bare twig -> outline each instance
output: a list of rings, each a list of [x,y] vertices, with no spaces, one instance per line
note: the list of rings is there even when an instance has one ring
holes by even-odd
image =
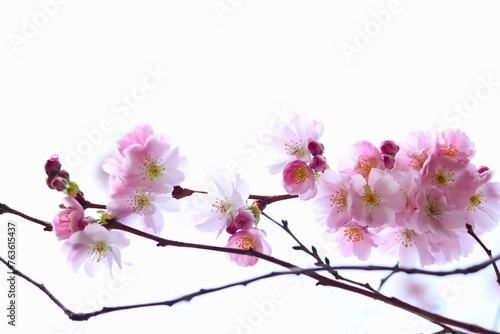
[[[489,257],[491,261],[493,259],[491,250],[486,247],[486,246],[475,233],[473,230],[472,226],[470,224],[466,224],[467,232],[476,240],[486,253]],[[497,281],[497,282],[500,286],[500,272],[498,267],[495,261],[493,261],[492,264],[493,267],[496,275]]]

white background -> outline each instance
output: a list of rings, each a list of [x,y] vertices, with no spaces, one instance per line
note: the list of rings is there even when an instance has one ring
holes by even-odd
[[[49,222],[57,211],[62,195],[45,187],[43,163],[56,152],[91,202],[106,203],[106,180],[100,168],[103,159],[113,154],[115,141],[122,132],[137,123],[149,122],[157,133],[167,132],[189,162],[189,174],[182,186],[204,190],[208,173],[240,172],[255,194],[283,194],[279,177],[271,177],[264,167],[275,159],[262,144],[277,115],[300,112],[325,123],[325,155],[333,168],[348,146],[365,138],[377,145],[384,139],[402,140],[409,131],[459,127],[475,142],[477,150],[473,163],[498,169],[500,134],[495,116],[500,108],[500,48],[498,39],[500,7],[496,1],[258,1],[254,0],[152,1],[40,1],[1,2],[0,7],[0,83],[1,145],[0,202]],[[175,333],[267,333],[286,332],[349,333],[429,333],[440,329],[412,315],[350,293],[314,286],[313,280],[290,277],[269,280],[212,294],[170,307],[157,307],[105,314],[80,323],[71,322],[41,291],[19,278],[17,329],[6,325],[7,318],[1,314],[1,333],[135,333],[146,330]],[[6,221],[17,222],[17,267],[45,286],[71,310],[79,311],[106,306],[158,301],[282,269],[263,262],[247,270],[228,262],[224,254],[184,249],[159,249],[153,242],[132,238],[131,246],[123,251],[123,259],[131,263],[113,283],[104,270],[92,280],[81,271],[74,274],[67,265],[54,235],[16,216],[0,216],[1,255],[5,256]],[[455,276],[443,279],[398,275],[389,281],[383,291],[450,317],[500,330],[497,318],[499,292],[491,267],[479,275]],[[265,211],[277,219],[287,219],[304,243],[316,245],[321,255],[330,257],[333,263],[358,263],[337,255],[334,246],[324,243],[322,230],[314,220],[310,205],[296,200],[272,205]],[[171,239],[222,245],[226,239],[196,231],[186,211],[167,215],[163,236]],[[268,220],[261,221],[276,257],[307,267],[312,262],[291,248],[295,244]],[[347,276],[376,285],[384,274],[343,272]],[[445,268],[460,267],[486,260],[486,254],[477,248],[472,256]],[[6,272],[0,280],[0,309],[6,314],[7,290]],[[498,254],[499,231],[484,236],[484,241]],[[375,255],[368,264],[393,264],[397,261]],[[121,100],[132,93],[139,101],[131,109]],[[157,83],[147,78],[151,70],[160,72]],[[452,106],[466,103],[461,115]],[[146,78],[149,90],[140,88]]]

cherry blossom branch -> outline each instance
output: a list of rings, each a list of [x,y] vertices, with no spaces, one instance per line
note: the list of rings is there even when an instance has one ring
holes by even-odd
[[[253,195],[249,195],[249,199],[259,200],[263,202],[264,205],[270,204],[278,201],[296,198],[299,196],[295,195],[286,194],[278,195],[269,195],[271,196],[263,195]],[[185,188],[179,186],[175,186],[171,196],[176,199],[179,199],[190,196],[194,193],[206,194],[208,192],[202,191],[198,191]]]
[[[466,224],[467,232],[476,240],[486,253],[489,257],[491,261],[493,259],[491,250],[486,247],[486,246],[475,233],[473,230],[472,226],[470,224]],[[497,266],[495,261],[493,261],[492,264],[493,268],[494,268],[497,280],[497,282],[500,286],[500,272],[498,266]]]
[[[8,213],[16,215],[23,218],[27,220],[43,226],[45,231],[52,231],[52,226],[53,225],[48,222],[35,218],[18,211],[13,209],[6,205],[7,204],[0,203],[0,214]]]
[[[372,289],[369,290],[330,279],[315,272],[305,272],[304,275],[316,280],[318,285],[329,286],[341,289],[375,299],[417,315],[446,329],[448,325],[468,330],[477,333],[498,333],[473,324],[469,324],[432,313],[402,301],[394,297],[388,297]],[[118,229],[124,231],[158,242],[158,246],[170,246],[200,249],[214,251],[254,256],[271,263],[275,264],[293,271],[299,271],[303,269],[285,261],[273,257],[256,251],[252,249],[246,250],[182,242],[166,239],[143,232],[122,224],[117,221],[111,220],[105,226],[110,229]],[[3,204],[0,207],[2,213],[6,212],[18,215],[41,225],[46,226],[45,230],[50,231],[47,226],[51,224],[28,216],[10,208]],[[36,285],[43,290],[43,285]],[[130,308],[125,305],[123,309]],[[56,304],[61,304],[57,300]]]
[[[298,268],[291,271],[285,271],[273,272],[249,279],[209,289],[200,289],[199,291],[187,294],[178,298],[159,302],[137,304],[114,307],[104,307],[100,310],[86,313],[75,313],[70,310],[61,302],[42,284],[35,281],[25,274],[9,265],[7,261],[0,257],[0,261],[12,270],[12,273],[24,279],[37,287],[43,292],[67,315],[69,319],[77,321],[85,321],[92,317],[102,314],[131,309],[158,306],[172,306],[182,301],[189,301],[196,297],[207,294],[223,290],[240,285],[245,286],[251,283],[270,278],[285,275],[307,275],[315,272],[334,268],[337,269],[354,269],[365,270],[368,268],[375,270],[393,270],[393,267],[371,266],[367,267],[353,266],[342,266],[326,268],[316,268],[302,269]],[[470,330],[477,333],[489,333],[498,334],[498,332],[491,331],[472,324],[467,324],[448,319],[455,325],[462,324],[462,328]],[[488,262],[459,270],[469,273],[479,270],[490,264],[488,260]],[[442,323],[434,322],[450,333],[461,333],[453,329]],[[452,271],[437,273],[437,277],[446,274],[457,274],[458,272]],[[407,304],[393,297],[389,300],[400,303]],[[433,315],[438,319],[447,319],[447,318],[437,315]],[[414,273],[421,273],[425,271],[416,270]],[[401,271],[411,272],[403,268]]]

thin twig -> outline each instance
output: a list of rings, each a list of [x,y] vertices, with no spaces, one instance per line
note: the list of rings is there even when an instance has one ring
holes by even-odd
[[[467,231],[480,245],[489,257],[491,261],[493,259],[491,250],[486,247],[486,246],[475,233],[472,228],[471,224],[466,224]],[[496,262],[492,262],[492,265],[496,274],[497,282],[500,286],[500,272],[498,267],[496,264]]]

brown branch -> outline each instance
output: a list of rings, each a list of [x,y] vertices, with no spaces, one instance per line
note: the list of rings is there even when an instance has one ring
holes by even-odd
[[[475,233],[472,228],[471,224],[466,224],[467,232],[476,240],[486,253],[489,257],[491,261],[493,258],[491,250],[486,247],[486,246]],[[497,282],[500,286],[500,272],[498,266],[497,266],[495,261],[494,262],[493,260],[492,265],[496,274]]]
[[[23,213],[13,209],[6,205],[7,204],[0,203],[0,214],[8,213],[16,215],[23,218],[27,220],[43,226],[45,227],[44,230],[47,231],[52,231],[52,224],[48,222],[34,218]]]
[[[329,286],[341,289],[365,296],[369,298],[375,299],[417,315],[446,329],[452,326],[464,329],[475,333],[496,334],[500,334],[496,332],[481,327],[474,324],[470,324],[436,314],[411,305],[396,298],[386,296],[372,289],[368,290],[357,286],[353,286],[345,283],[330,279],[315,272],[305,272],[304,275],[316,280],[318,285]],[[171,246],[200,249],[214,251],[254,256],[271,263],[275,264],[293,271],[299,271],[303,269],[301,268],[282,260],[257,252],[252,249],[246,250],[182,242],[165,239],[157,236],[152,235],[122,224],[117,221],[111,220],[105,226],[110,229],[112,228],[125,231],[157,242],[159,246]],[[46,224],[50,224],[33,218],[11,209],[3,203],[0,207],[0,213],[9,212],[35,222],[42,225],[46,226],[45,230],[48,230]],[[47,293],[43,285],[29,280],[43,291]],[[70,312],[66,308],[62,308],[65,312]],[[56,298],[55,302],[61,307]],[[131,306],[124,306],[125,309]],[[52,295],[52,300],[55,299]]]
[[[84,321],[90,318],[101,314],[130,309],[157,306],[172,306],[182,301],[189,301],[194,298],[203,295],[219,291],[240,285],[245,286],[251,283],[270,278],[285,275],[305,275],[310,276],[317,271],[326,270],[326,268],[317,268],[303,269],[293,266],[292,271],[273,272],[253,278],[209,289],[200,289],[199,291],[188,294],[181,297],[160,302],[146,303],[129,305],[114,307],[104,307],[100,310],[86,313],[74,313],[66,307],[42,284],[35,281],[23,273],[9,265],[7,261],[0,257],[0,261],[12,270],[12,273],[21,277],[37,287],[43,292],[62,309],[69,319],[77,321]],[[441,326],[450,333],[459,333],[446,325],[445,323],[472,331],[477,333],[496,334],[500,333],[493,331],[471,324],[468,324],[434,314],[420,309],[393,297],[388,297],[378,294],[385,299],[375,298],[393,305],[405,306],[404,309],[418,311],[420,316],[424,313],[427,319]],[[335,286],[326,281],[334,282],[322,276],[318,277],[325,279],[320,284],[328,286]],[[381,270],[393,270],[390,266]],[[248,253],[260,254],[251,250]],[[363,292],[370,293],[368,290]],[[359,269],[365,269],[363,266]]]

